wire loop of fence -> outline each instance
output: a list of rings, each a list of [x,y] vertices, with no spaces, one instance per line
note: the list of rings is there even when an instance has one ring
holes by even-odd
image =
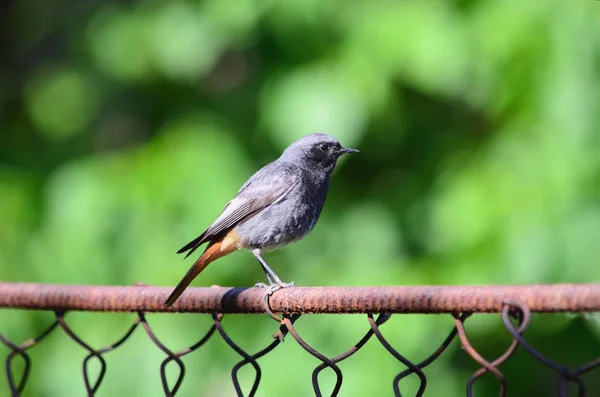
[[[575,368],[554,362],[527,341],[524,335],[532,320],[531,312],[600,312],[600,284],[562,284],[526,286],[369,287],[291,288],[279,291],[269,298],[269,309],[281,316],[274,336],[266,346],[251,354],[240,347],[228,333],[223,323],[226,316],[237,313],[264,313],[263,293],[258,289],[212,287],[208,288],[193,288],[182,296],[182,301],[168,308],[161,305],[171,289],[138,285],[133,287],[75,286],[0,283],[0,308],[46,310],[54,313],[54,321],[38,336],[17,345],[0,332],[0,341],[9,351],[5,360],[5,373],[9,390],[13,397],[22,395],[31,371],[29,351],[58,329],[87,352],[81,364],[84,386],[88,396],[96,395],[102,384],[108,368],[105,355],[125,344],[140,326],[155,346],[166,355],[157,371],[166,397],[175,397],[184,382],[186,368],[183,357],[201,348],[217,335],[242,358],[232,366],[231,377],[236,396],[256,396],[263,376],[259,360],[282,344],[286,336],[290,337],[309,354],[321,362],[312,371],[311,381],[315,396],[338,396],[343,386],[344,375],[340,363],[348,359],[374,338],[399,363],[398,374],[388,381],[395,396],[403,396],[400,382],[413,374],[419,381],[415,396],[423,396],[429,382],[424,370],[433,363],[456,341],[478,367],[466,382],[466,396],[474,396],[474,384],[486,375],[498,381],[500,396],[507,396],[508,382],[501,368],[520,348],[542,365],[555,372],[557,396],[566,396],[568,383],[576,386],[578,396],[583,397],[588,391],[582,376],[595,370],[600,371],[600,357]],[[448,335],[423,361],[417,362],[403,355],[397,346],[393,346],[382,327],[392,318],[400,317],[397,313],[444,313],[452,316],[454,324]],[[306,313],[359,313],[366,315],[365,334],[347,350],[333,357],[328,357],[316,347],[306,342],[295,327],[295,323]],[[174,352],[159,339],[146,317],[150,312],[188,312],[211,313],[212,324],[193,345]],[[131,324],[115,343],[101,348],[94,348],[72,329],[66,319],[67,314],[75,311],[132,312],[135,317]],[[474,313],[498,313],[511,341],[502,354],[493,359],[485,358],[470,341],[465,323]],[[324,392],[318,378],[324,370],[331,370],[335,376],[335,382],[331,390]],[[239,370],[248,365],[254,369],[254,378],[249,385],[242,385],[238,376]],[[167,368],[173,362],[179,371],[169,382]],[[24,361],[19,375],[14,364],[17,357]],[[89,365],[95,359],[101,367],[93,373]]]

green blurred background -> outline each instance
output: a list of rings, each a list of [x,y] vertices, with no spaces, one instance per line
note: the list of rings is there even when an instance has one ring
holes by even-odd
[[[128,285],[138,282],[173,287],[192,264],[174,252],[204,229],[251,174],[278,155],[291,141],[311,132],[327,132],[362,154],[342,159],[334,174],[328,200],[318,225],[308,239],[265,257],[282,279],[304,286],[534,283],[599,281],[600,277],[600,155],[600,3],[592,1],[291,1],[111,1],[25,0],[2,2],[0,12],[0,279],[4,281]],[[534,316],[526,335],[533,345],[558,362],[575,366],[597,357],[600,351],[600,321],[591,315]],[[162,396],[158,368],[164,356],[139,329],[126,345],[106,355],[108,371],[98,396]],[[59,331],[31,352],[33,368],[24,396],[84,396],[80,367],[86,352]],[[310,373],[319,363],[290,339],[260,361],[264,373],[258,396],[312,396]],[[241,358],[215,336],[205,347],[184,359],[188,369],[179,396],[232,396],[230,369]],[[346,375],[340,396],[391,395],[392,377],[404,369],[374,340],[340,367]],[[409,358],[418,362],[434,351],[453,325],[451,316],[395,316],[382,329],[394,346]],[[365,316],[305,316],[297,324],[300,335],[328,357],[350,348],[369,327]],[[429,369],[427,396],[463,396],[469,374],[479,367],[456,344]],[[521,350],[504,367],[510,396],[555,395],[556,377]],[[193,285],[249,286],[265,279],[260,267],[249,253],[239,252],[212,264]],[[201,338],[212,320],[207,315],[149,315],[149,321],[165,344],[176,351]],[[75,332],[91,345],[101,347],[117,340],[133,319],[132,315],[73,313],[67,317]],[[277,325],[265,316],[228,316],[223,323],[234,340],[251,353],[269,344]],[[466,325],[475,347],[490,360],[501,353],[511,341],[498,316],[484,315],[471,318]],[[52,314],[1,310],[0,331],[17,343],[33,336],[51,322]],[[497,396],[498,385],[489,375],[475,386],[476,396]],[[590,395],[600,394],[599,371],[585,377]],[[326,396],[335,379],[327,370],[320,377]],[[414,394],[418,382],[414,378],[401,383],[406,395]],[[242,370],[244,389],[249,390],[254,371]],[[9,395],[5,377],[0,378],[0,396]]]

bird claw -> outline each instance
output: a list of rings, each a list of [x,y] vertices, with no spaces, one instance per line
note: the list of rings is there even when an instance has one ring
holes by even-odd
[[[272,295],[277,291],[285,288],[289,288],[294,286],[294,282],[293,281],[289,283],[280,282],[273,284],[270,285],[267,290],[265,295],[267,296],[271,296]]]
[[[268,285],[262,282],[259,282],[255,284],[252,288],[267,288],[268,286]]]

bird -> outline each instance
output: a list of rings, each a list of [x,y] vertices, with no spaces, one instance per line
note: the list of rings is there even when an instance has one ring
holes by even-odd
[[[325,202],[330,182],[330,177],[340,156],[351,153],[359,153],[358,149],[344,148],[334,136],[321,133],[314,133],[305,136],[290,144],[276,160],[266,165],[249,178],[233,199],[229,201],[215,221],[197,237],[181,248],[177,253],[186,253],[185,259],[204,244],[208,243],[207,247],[174,289],[165,302],[166,307],[172,305],[200,272],[204,270],[210,263],[239,249],[249,250],[259,262],[269,283],[268,295],[279,289],[293,286],[293,283],[283,283],[262,257],[263,252],[274,250],[303,239],[313,230],[319,218]],[[263,282],[255,286],[266,286]]]

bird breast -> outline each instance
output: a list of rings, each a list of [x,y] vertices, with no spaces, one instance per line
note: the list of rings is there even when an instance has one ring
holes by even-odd
[[[258,248],[265,250],[276,249],[304,238],[316,225],[325,201],[326,189],[314,188],[309,190],[300,186],[289,193],[285,199],[271,205],[235,228],[236,232],[244,241],[244,245],[251,249]]]

